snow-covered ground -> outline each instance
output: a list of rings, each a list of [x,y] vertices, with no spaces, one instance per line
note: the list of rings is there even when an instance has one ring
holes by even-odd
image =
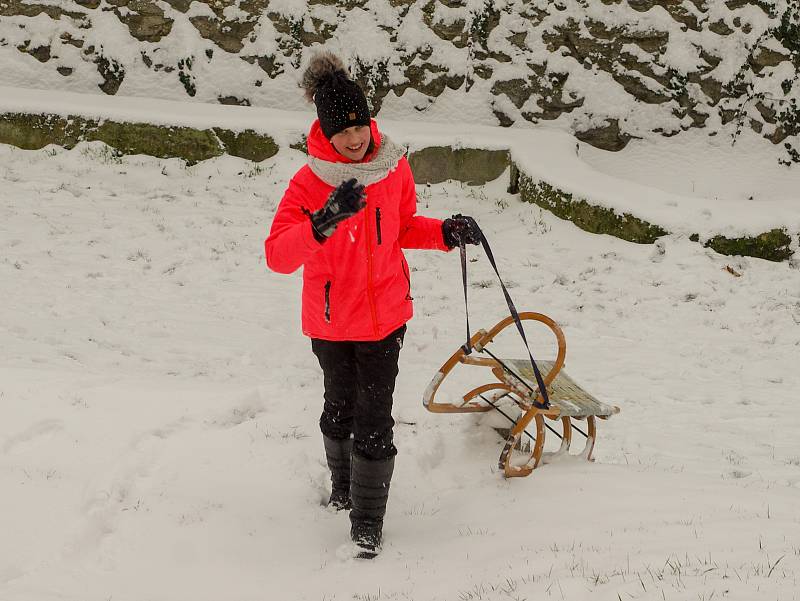
[[[409,251],[416,311],[405,342],[395,402],[398,457],[386,523],[384,553],[372,563],[345,559],[339,548],[348,537],[349,520],[322,507],[328,482],[317,425],[321,404],[321,372],[299,327],[300,275],[271,275],[263,264],[263,239],[287,180],[304,159],[293,150],[258,165],[226,156],[186,168],[181,161],[115,156],[100,143],[69,150],[24,151],[0,145],[0,491],[0,598],[4,601],[346,600],[669,599],[791,600],[800,598],[800,448],[797,444],[800,334],[800,272],[796,265],[720,256],[678,235],[644,247],[585,232],[503,192],[507,176],[480,189],[451,184],[419,188],[420,212],[441,218],[458,211],[475,216],[484,229],[518,308],[548,313],[566,330],[568,373],[601,399],[619,406],[622,413],[600,424],[594,463],[567,457],[541,467],[526,479],[504,480],[496,465],[502,443],[491,427],[497,417],[433,415],[422,408],[421,394],[440,365],[464,341],[463,303],[457,254]],[[470,303],[472,328],[491,326],[507,309],[486,258],[470,248]],[[547,358],[550,339],[532,330],[534,355]],[[518,344],[511,335],[500,347]]]

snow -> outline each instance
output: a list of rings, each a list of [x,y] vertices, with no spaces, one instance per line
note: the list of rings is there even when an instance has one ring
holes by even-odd
[[[322,507],[330,488],[317,424],[322,402],[322,375],[299,326],[300,273],[284,277],[265,270],[262,243],[286,183],[306,158],[288,147],[306,133],[314,112],[297,91],[296,80],[313,47],[287,59],[275,80],[243,58],[279,53],[273,22],[264,13],[237,55],[201,37],[188,18],[215,15],[205,2],[193,2],[186,14],[158,2],[174,26],[159,43],[137,43],[112,11],[92,10],[91,19],[3,17],[0,21],[0,109],[205,128],[252,129],[273,136],[283,150],[260,165],[226,156],[188,167],[181,161],[117,156],[101,143],[28,151],[0,145],[0,534],[0,597],[1,601],[350,600],[664,599],[797,600],[800,563],[800,450],[797,445],[800,327],[800,271],[797,259],[782,264],[720,255],[689,241],[689,235],[754,235],[776,227],[800,233],[800,170],[778,164],[784,150],[745,130],[734,145],[714,109],[706,129],[651,139],[653,127],[676,133],[681,123],[662,106],[639,104],[605,73],[548,50],[540,33],[572,19],[670,33],[661,62],[680,73],[697,68],[700,47],[722,60],[709,74],[727,83],[774,19],[751,3],[732,12],[721,3],[707,3],[708,22],[738,17],[753,30],[732,36],[686,31],[658,5],[651,10],[566,0],[538,26],[519,16],[527,4],[547,9],[549,2],[502,1],[490,46],[513,57],[488,80],[429,99],[415,89],[385,97],[378,122],[393,139],[415,150],[434,145],[507,150],[525,173],[592,202],[651,220],[675,233],[649,246],[589,234],[505,192],[509,173],[484,187],[418,186],[421,213],[440,218],[459,212],[475,216],[484,229],[517,307],[553,316],[567,334],[567,373],[601,401],[622,408],[611,420],[599,422],[593,463],[581,459],[582,437],[575,432],[571,456],[558,455],[559,439],[548,435],[544,465],[527,478],[504,480],[496,464],[503,444],[493,428],[510,426],[500,414],[429,414],[421,402],[441,381],[440,366],[465,340],[460,264],[455,253],[408,251],[416,313],[406,336],[395,397],[397,461],[386,520],[384,553],[372,563],[349,559],[347,517]],[[313,30],[312,16],[337,28],[329,45],[353,65],[356,58],[385,61],[392,86],[405,80],[399,56],[420,53],[451,74],[471,74],[470,49],[457,49],[426,26],[419,2],[402,18],[396,1],[370,0],[349,11],[304,0],[271,0],[268,9]],[[492,106],[520,115],[508,97],[490,95],[494,81],[528,76],[527,62],[569,75],[564,91],[585,96],[585,105],[545,127],[496,128]],[[483,253],[468,249],[472,332],[508,315],[499,285]],[[621,153],[608,153],[575,141],[570,131],[603,124],[609,116],[637,136]],[[125,68],[125,79],[114,98],[100,93],[97,66],[78,47],[54,42],[67,33]],[[492,375],[459,365],[437,389],[437,401],[451,402]],[[788,100],[779,83],[795,75],[787,61],[753,82],[756,91]],[[470,0],[457,9],[436,5],[435,22],[470,21],[487,3]],[[189,99],[175,71],[155,70],[191,58],[198,96]],[[552,359],[552,335],[527,324],[528,338],[537,359]],[[527,356],[511,327],[492,346],[502,356]],[[16,48],[26,43],[55,50],[46,65]],[[248,98],[256,107],[208,105],[229,94]],[[225,18],[244,19],[241,2],[227,2]],[[516,48],[505,37],[526,32],[528,49]],[[69,0],[44,0],[37,3],[75,9]],[[56,73],[54,65],[75,70],[69,78]],[[624,51],[645,58],[636,44]]]
[[[731,148],[730,138],[710,138],[695,131],[689,131],[677,136],[656,141],[633,140],[623,153],[604,152],[587,145],[580,147],[584,160],[598,170],[622,179],[627,179],[662,190],[698,199],[709,198],[744,200],[752,198],[754,202],[747,202],[751,207],[760,202],[794,197],[800,183],[800,174],[772,160],[769,151],[772,144],[753,135],[735,143],[741,148]],[[796,210],[800,208],[800,204],[795,204]]]
[[[290,0],[271,0],[270,2],[269,9],[288,18],[300,21],[303,20],[308,13],[308,6],[306,1]]]
[[[0,145],[0,282],[0,489],[4,490],[0,524],[0,598],[6,601],[338,599],[490,600],[513,599],[798,599],[800,452],[797,445],[800,327],[800,271],[795,263],[720,256],[676,232],[653,245],[637,245],[580,230],[505,192],[508,175],[476,189],[453,183],[418,187],[420,213],[441,218],[457,212],[474,215],[483,228],[517,307],[551,315],[566,331],[568,374],[600,400],[621,407],[621,413],[599,424],[593,463],[569,456],[555,457],[528,477],[504,481],[496,463],[503,443],[491,427],[505,422],[499,415],[437,415],[423,409],[421,398],[440,366],[464,341],[463,300],[458,255],[408,251],[416,313],[406,336],[395,397],[397,460],[386,521],[384,553],[372,563],[347,559],[348,518],[321,507],[329,487],[318,427],[322,375],[299,326],[300,275],[281,276],[265,270],[262,242],[286,183],[305,158],[288,148],[260,165],[225,156],[187,168],[182,161],[116,156],[97,142],[68,151],[55,147],[32,152]],[[658,146],[633,141],[629,152],[607,155],[579,146],[565,133],[386,122],[387,134],[418,147],[441,141],[510,148],[526,169],[555,183],[666,215],[669,201],[687,222],[706,209],[710,225],[760,228],[771,222],[796,227],[796,171],[762,173],[765,147],[745,141],[713,148],[685,136]],[[150,121],[251,127],[287,140],[307,125],[309,115],[249,108],[49,94],[2,89],[0,110],[23,108]],[[473,329],[494,325],[508,311],[487,259],[469,248],[469,296]],[[459,396],[481,368],[462,368],[441,385],[442,400]],[[550,359],[552,338],[528,331],[534,357]],[[525,357],[512,327],[495,349]],[[736,202],[735,193],[757,193],[758,202]],[[556,453],[559,442],[551,434],[546,451]],[[580,454],[582,438],[576,433],[572,451]]]

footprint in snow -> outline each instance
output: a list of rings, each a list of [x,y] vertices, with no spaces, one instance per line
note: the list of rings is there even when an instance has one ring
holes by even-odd
[[[38,422],[18,434],[12,436],[7,439],[2,448],[4,454],[21,451],[25,447],[51,435],[54,433],[63,429],[63,421],[55,419],[47,419]]]

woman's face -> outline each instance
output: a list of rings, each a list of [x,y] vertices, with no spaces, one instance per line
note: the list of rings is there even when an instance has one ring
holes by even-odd
[[[350,127],[332,136],[331,141],[336,151],[345,157],[353,161],[361,161],[365,155],[368,148],[371,137],[370,126],[359,125]]]

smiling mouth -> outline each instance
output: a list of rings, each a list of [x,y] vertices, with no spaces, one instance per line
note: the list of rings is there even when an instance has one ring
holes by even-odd
[[[349,151],[353,152],[357,152],[363,147],[363,143],[361,143],[356,146],[350,146],[346,147]]]

